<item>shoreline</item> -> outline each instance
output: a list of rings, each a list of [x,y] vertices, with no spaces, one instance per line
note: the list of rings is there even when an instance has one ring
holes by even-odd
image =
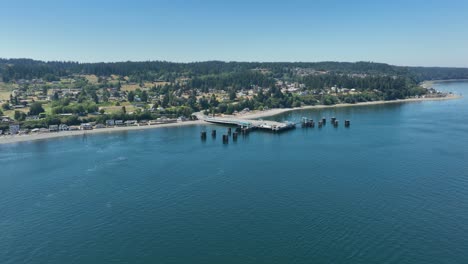
[[[174,123],[160,124],[156,125],[136,126],[128,126],[116,127],[104,128],[88,130],[64,131],[34,134],[6,136],[0,136],[0,145],[32,141],[43,140],[66,137],[79,136],[97,134],[109,133],[142,130],[162,128],[173,127],[178,127],[194,125],[201,124],[207,124],[202,120],[195,120],[193,121],[187,121]]]
[[[141,126],[130,126],[107,128],[88,130],[66,131],[46,133],[8,136],[0,136],[0,145],[41,140],[44,140],[56,138],[87,135],[118,132],[138,130],[142,130],[162,128],[188,126],[194,125],[211,124],[202,120],[195,120],[193,121],[187,121],[175,123]],[[239,115],[224,115],[224,117],[239,117],[247,119],[256,119],[265,117],[269,117],[292,111],[316,109],[337,108],[375,105],[401,103],[445,100],[458,99],[462,97],[458,95],[451,95],[446,97],[424,98],[416,98],[402,99],[390,101],[382,101],[364,102],[353,104],[320,105],[299,107],[295,108],[278,108],[261,111],[259,110]]]
[[[450,95],[445,97],[423,98],[415,98],[401,99],[389,101],[380,101],[364,102],[352,104],[344,104],[346,103],[331,105],[322,105],[306,106],[294,108],[278,108],[261,111],[253,111],[242,115],[231,116],[233,117],[241,117],[247,119],[255,119],[265,117],[269,117],[292,111],[303,110],[318,109],[335,108],[350,107],[359,106],[380,105],[384,104],[407,103],[412,102],[435,101],[447,100],[458,99],[463,96],[457,95]],[[225,114],[225,117],[232,117],[230,116]]]
[[[432,87],[432,85],[436,83],[453,82],[464,82],[468,81],[468,79],[447,79],[445,80],[427,80],[420,83],[420,86],[427,89],[428,88]]]

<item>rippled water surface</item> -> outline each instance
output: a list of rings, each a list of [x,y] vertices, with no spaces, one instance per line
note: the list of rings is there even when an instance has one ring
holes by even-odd
[[[227,128],[217,126],[219,138],[200,141],[199,132],[212,126],[197,126],[94,135],[6,145],[0,145],[0,263],[355,263],[468,263],[468,99],[355,107],[286,113],[272,119],[298,121],[303,115],[314,119],[335,116],[340,120],[351,119],[351,128],[325,126],[321,129],[297,129],[280,135],[258,132],[223,146],[220,133]],[[437,83],[436,88],[468,94],[468,82]]]

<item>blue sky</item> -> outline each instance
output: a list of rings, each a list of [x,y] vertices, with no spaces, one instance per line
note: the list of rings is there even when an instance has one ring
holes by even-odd
[[[104,1],[0,0],[0,58],[31,58],[45,60],[69,60],[85,62],[139,60],[164,60],[181,62],[215,60],[242,61],[366,61],[383,62],[398,65],[448,66],[468,67],[468,0],[425,1],[413,0],[373,1],[301,0],[277,1],[251,0],[221,1],[208,0],[204,1],[160,0]]]

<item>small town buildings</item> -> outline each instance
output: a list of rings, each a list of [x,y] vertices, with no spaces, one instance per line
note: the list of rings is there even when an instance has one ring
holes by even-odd
[[[124,125],[124,121],[122,120],[115,120],[115,125],[118,126],[123,126]]]
[[[94,128],[96,129],[100,129],[105,128],[107,127],[103,124],[96,124]]]
[[[80,130],[80,127],[78,126],[71,126],[70,125],[69,130],[72,131]]]

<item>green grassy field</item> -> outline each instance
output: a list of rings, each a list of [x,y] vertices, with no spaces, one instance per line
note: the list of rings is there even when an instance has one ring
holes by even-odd
[[[12,84],[8,83],[0,82],[0,100],[9,100],[11,92],[18,87],[16,84]]]

